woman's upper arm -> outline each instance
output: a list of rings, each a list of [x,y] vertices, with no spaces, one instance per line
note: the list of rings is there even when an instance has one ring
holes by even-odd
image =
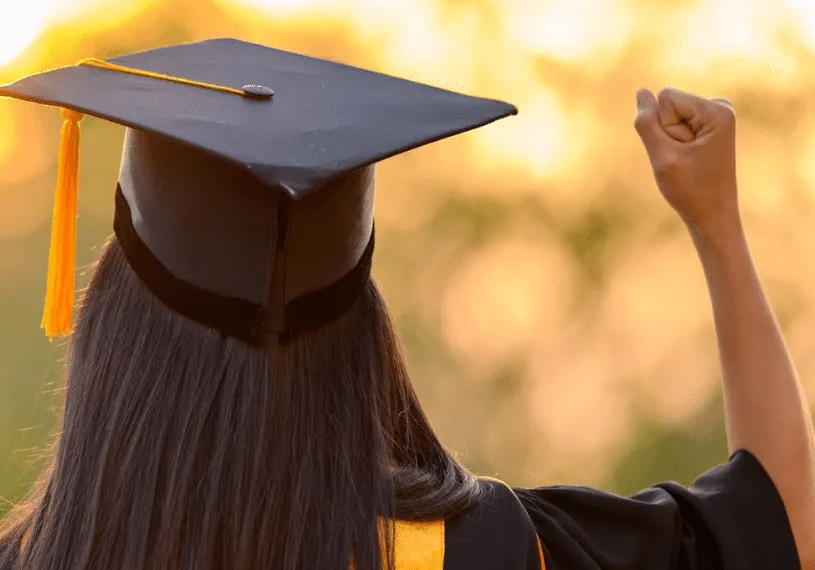
[[[674,483],[664,483],[629,497],[623,497],[589,488],[564,486],[514,490],[533,521],[542,543],[548,570],[652,570],[656,569],[677,570],[721,569],[726,570],[796,570],[800,568],[791,529],[780,497],[769,477],[755,458],[746,451],[737,451],[729,462],[707,471],[689,489]]]

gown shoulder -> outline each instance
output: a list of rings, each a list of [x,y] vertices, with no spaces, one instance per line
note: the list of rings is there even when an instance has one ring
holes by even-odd
[[[749,451],[739,450],[728,461],[709,470],[687,488],[672,482],[661,483],[629,497],[621,496],[586,487],[570,486],[553,486],[530,489],[514,488],[515,493],[530,518],[541,541],[547,570],[703,570],[800,570],[800,565],[791,528],[784,505],[774,484],[757,459]]]

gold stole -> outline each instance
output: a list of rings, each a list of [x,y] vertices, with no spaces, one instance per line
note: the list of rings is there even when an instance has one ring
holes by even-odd
[[[396,521],[393,527],[394,556],[395,570],[443,570],[445,551],[445,521],[420,522]],[[540,537],[536,536],[541,570],[546,570]],[[384,553],[384,539],[379,542]],[[353,562],[350,570],[354,570]]]

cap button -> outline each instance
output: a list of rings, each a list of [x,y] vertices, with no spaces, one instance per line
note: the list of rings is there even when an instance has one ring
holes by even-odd
[[[268,99],[274,95],[274,91],[270,88],[260,85],[249,84],[242,87],[243,94],[253,98]]]

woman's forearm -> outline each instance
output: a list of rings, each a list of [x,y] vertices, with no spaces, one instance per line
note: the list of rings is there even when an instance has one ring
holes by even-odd
[[[735,214],[714,227],[691,228],[690,232],[703,266],[712,302],[722,370],[727,436],[730,450],[746,449],[755,455],[772,478],[785,504],[802,560],[815,560],[815,445],[812,422],[804,393],[771,308],[767,301],[753,262],[739,216]]]

